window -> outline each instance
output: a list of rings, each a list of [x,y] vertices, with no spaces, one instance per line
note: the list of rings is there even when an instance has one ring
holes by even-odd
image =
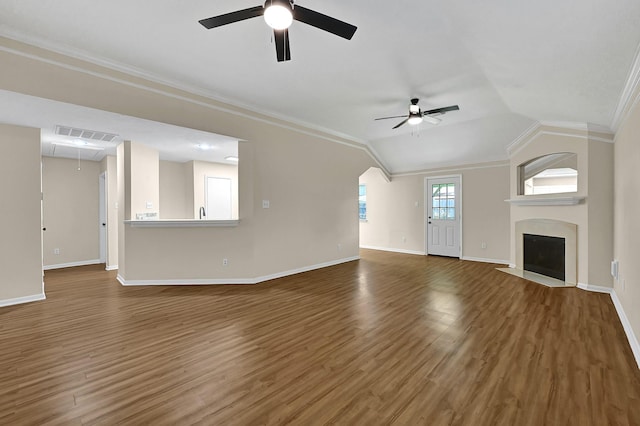
[[[455,183],[446,183],[442,184],[432,184],[432,218],[436,220],[456,220],[455,210],[456,212],[455,199]]]
[[[366,185],[362,184],[360,185],[359,186],[359,219],[362,220],[366,220],[367,218],[366,196]]]

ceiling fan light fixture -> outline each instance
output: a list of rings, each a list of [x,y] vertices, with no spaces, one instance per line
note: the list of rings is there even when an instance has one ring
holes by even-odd
[[[423,118],[420,113],[415,113],[411,112],[407,122],[410,125],[415,125],[420,124],[423,120]]]
[[[267,0],[267,3],[265,4],[264,17],[265,22],[272,28],[276,30],[283,30],[288,28],[292,24],[293,18],[291,3],[288,1],[279,1]]]

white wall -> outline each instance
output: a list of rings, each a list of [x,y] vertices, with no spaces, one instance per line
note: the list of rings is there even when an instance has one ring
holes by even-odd
[[[54,267],[61,267],[77,264],[100,263],[99,235],[100,231],[99,214],[99,177],[101,170],[101,164],[94,161],[82,161],[78,171],[78,161],[64,158],[43,157],[42,177],[43,181],[43,223],[47,230],[43,236],[44,265],[46,269]],[[59,255],[54,253],[55,248],[59,250]]]
[[[0,279],[0,306],[25,302],[44,298],[42,274],[41,176],[40,130],[4,124],[0,124],[0,151],[4,153],[0,158],[0,193],[3,199],[0,205],[0,270],[2,275]]]
[[[459,169],[435,170],[431,172],[405,176],[393,176],[391,182],[387,182],[376,169],[369,170],[360,177],[359,182],[367,185],[367,222],[360,222],[360,246],[420,253],[425,253],[425,178],[441,176],[462,175],[462,226],[463,240],[462,257],[504,263],[509,259],[509,206],[504,200],[509,198],[509,166],[505,163],[472,166]],[[482,248],[482,242],[486,242],[486,248]]]

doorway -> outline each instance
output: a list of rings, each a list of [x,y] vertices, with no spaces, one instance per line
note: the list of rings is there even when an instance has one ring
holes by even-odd
[[[462,217],[461,175],[426,178],[425,186],[426,210],[425,214],[426,246],[426,254],[460,258],[462,243]]]
[[[105,171],[99,175],[99,234],[100,256],[100,263],[106,263],[107,257],[107,213],[106,208],[107,204],[106,199],[107,194],[106,173]]]

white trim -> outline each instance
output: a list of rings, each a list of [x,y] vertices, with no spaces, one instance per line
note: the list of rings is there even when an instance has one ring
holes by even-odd
[[[640,98],[640,91],[637,90],[640,86],[640,44],[637,49],[633,63],[629,71],[625,86],[622,92],[616,109],[611,121],[611,129],[617,133],[621,124],[623,123],[629,113]]]
[[[463,256],[460,260],[479,262],[486,263],[499,264],[508,265],[510,261],[504,260],[495,259],[481,258],[471,257],[467,256]]]
[[[587,198],[583,196],[555,197],[542,197],[526,196],[526,197],[503,200],[513,205],[524,206],[549,206],[572,205],[577,205]]]
[[[583,290],[593,292],[610,294],[613,292],[613,288],[588,284],[578,282],[577,287]]]
[[[47,265],[43,265],[43,270],[49,270],[65,268],[73,267],[82,266],[94,265],[104,263],[98,259],[94,259],[92,260],[80,261],[61,264]]]
[[[541,125],[539,122],[535,122],[528,128],[517,137],[512,143],[508,145],[506,149],[510,156],[514,154],[518,151],[523,148],[531,142],[534,138]]]
[[[410,250],[394,248],[386,247],[374,246],[364,245],[360,245],[360,249],[365,249],[383,251],[415,255],[424,255],[427,254],[423,251]]]
[[[33,302],[38,301],[45,300],[46,298],[45,294],[44,293],[34,295],[21,297],[17,298],[4,300],[0,300],[0,307],[4,307]]]
[[[109,271],[118,270],[118,265],[107,265],[105,268],[106,271]]]
[[[93,65],[99,66],[109,70],[118,72],[131,77],[143,79],[151,83],[160,84],[172,89],[182,91],[190,95],[199,96],[214,102],[225,104],[236,109],[229,108],[197,100],[186,96],[173,93],[146,85],[136,83],[100,72],[88,70],[82,67],[68,64],[59,60],[49,59],[33,53],[28,53],[18,49],[0,45],[0,51],[3,51],[107,80],[133,87],[219,111],[275,126],[365,151],[378,166],[390,175],[387,168],[374,151],[367,141],[311,124],[285,117],[279,117],[271,112],[267,112],[248,106],[244,106],[195,87],[187,86],[155,77],[146,72],[95,58],[85,54],[75,55],[53,47],[41,47],[37,41],[23,41],[24,36],[2,34],[0,38],[5,38],[59,55],[74,59],[79,59]]]
[[[614,288],[587,284],[582,283],[578,283],[577,287],[583,290],[593,292],[609,294],[618,315],[635,358],[638,368],[640,368],[640,345],[621,303]]]
[[[510,157],[512,157],[532,142],[542,135],[550,135],[572,137],[587,140],[598,141],[608,143],[614,143],[614,133],[606,127],[588,123],[562,122],[537,122],[524,132],[507,147],[507,151]],[[589,132],[603,133],[611,136],[607,138],[593,135]],[[565,129],[567,131],[545,130],[544,127]]]
[[[124,223],[129,225],[132,227],[150,227],[154,228],[175,227],[234,227],[239,224],[239,220],[210,220],[188,219],[178,219],[176,220],[125,220]]]
[[[448,166],[444,166],[441,168],[426,169],[417,171],[401,172],[391,174],[391,178],[411,176],[422,175],[428,175],[440,173],[452,173],[467,170],[487,169],[488,168],[507,167],[511,166],[509,160],[500,160],[498,161],[491,161],[484,163],[463,163],[457,166],[453,165]]]
[[[443,175],[425,176],[424,180],[423,193],[424,198],[423,203],[424,210],[423,211],[424,237],[424,251],[428,256],[428,245],[429,241],[428,230],[428,213],[429,201],[427,198],[429,180],[447,179],[454,178],[459,179],[459,189],[456,194],[456,197],[458,202],[456,208],[458,215],[459,229],[459,252],[457,258],[462,259],[463,237],[463,177],[461,173],[457,174]]]
[[[152,286],[175,285],[222,285],[227,284],[231,285],[244,284],[252,285],[275,279],[319,269],[353,261],[360,260],[359,255],[354,257],[344,258],[336,260],[308,266],[254,278],[232,278],[222,279],[218,278],[202,279],[182,279],[160,280],[126,280],[118,273],[117,280],[124,286]]]
[[[610,293],[614,306],[617,312],[630,345],[636,361],[639,369],[640,367],[640,345],[626,314],[622,305],[617,295],[616,291],[613,288]]]

